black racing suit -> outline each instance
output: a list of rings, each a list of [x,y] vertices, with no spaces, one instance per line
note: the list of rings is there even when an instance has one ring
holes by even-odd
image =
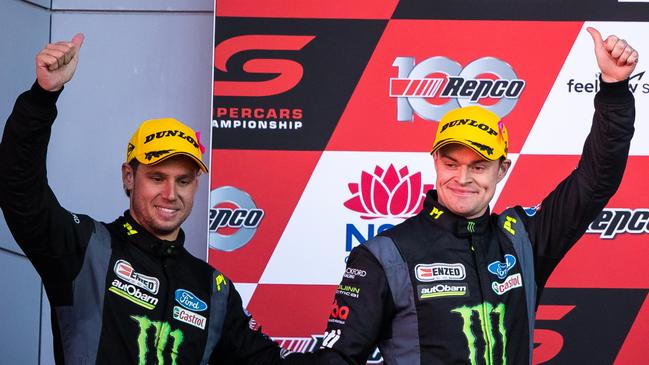
[[[57,113],[55,104],[60,92],[51,93],[41,89],[36,82],[31,90],[20,95],[6,125],[0,149],[0,205],[12,234],[40,275],[51,305],[55,360],[60,364],[238,364],[278,364],[282,361],[279,347],[260,332],[249,329],[249,317],[243,311],[240,297],[231,282],[211,266],[188,253],[183,246],[184,236],[182,229],[176,241],[164,241],[153,236],[135,222],[128,212],[110,224],[100,223],[85,215],[71,213],[61,207],[48,184],[46,174],[46,153],[52,125]]]
[[[517,206],[498,215],[486,213],[480,218],[469,220],[453,214],[438,202],[436,192],[430,190],[420,213],[351,251],[342,281],[336,292],[322,346],[350,356],[357,364],[364,364],[373,349],[378,345],[386,365],[483,364],[523,364],[531,362],[533,322],[538,295],[555,267],[570,248],[582,235],[618,188],[623,175],[634,128],[634,99],[628,88],[628,81],[611,84],[602,83],[601,91],[595,96],[595,112],[591,131],[586,141],[578,167],[549,194],[537,208],[527,209]],[[329,352],[330,363],[337,363],[334,353]]]

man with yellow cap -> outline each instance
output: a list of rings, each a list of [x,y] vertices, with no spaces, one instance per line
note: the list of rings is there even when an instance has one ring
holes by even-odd
[[[535,208],[513,207],[498,215],[489,212],[489,205],[497,185],[505,176],[511,163],[508,159],[508,131],[497,115],[478,105],[449,111],[440,121],[432,150],[436,175],[436,190],[429,191],[422,212],[354,249],[350,254],[342,281],[337,290],[319,354],[323,364],[345,364],[342,354],[357,364],[364,364],[378,345],[385,365],[500,364],[531,364],[535,311],[541,290],[553,269],[603,208],[621,181],[634,128],[634,99],[628,87],[628,80],[638,60],[638,53],[624,41],[612,35],[603,40],[597,30],[589,28],[595,47],[596,58],[601,71],[601,91],[596,95],[593,125],[577,168]]]
[[[51,305],[55,360],[60,364],[279,364],[284,354],[276,344],[260,332],[251,329],[249,316],[244,313],[240,297],[233,285],[222,273],[188,253],[183,246],[185,236],[180,227],[191,212],[199,176],[208,170],[202,159],[202,148],[198,136],[191,128],[172,118],[144,121],[132,136],[126,148],[126,158],[122,168],[122,181],[130,202],[130,209],[112,223],[99,222],[86,215],[72,213],[63,208],[48,185],[45,163],[51,128],[56,116],[56,102],[65,84],[71,79],[76,68],[83,35],[78,34],[71,41],[49,44],[36,57],[37,80],[30,90],[20,95],[6,124],[0,148],[0,206],[15,239],[35,267],[41,277]]]

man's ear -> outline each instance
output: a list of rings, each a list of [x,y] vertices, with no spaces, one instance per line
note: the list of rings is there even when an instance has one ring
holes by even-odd
[[[125,163],[123,163],[121,168],[122,176],[123,187],[125,191],[130,191],[133,189],[134,181],[134,173],[133,169],[129,164]]]
[[[497,182],[500,182],[506,175],[511,165],[511,161],[512,160],[506,159],[499,163],[499,167],[497,179]]]

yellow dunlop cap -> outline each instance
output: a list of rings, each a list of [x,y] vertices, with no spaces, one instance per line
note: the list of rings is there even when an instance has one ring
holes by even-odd
[[[507,157],[508,143],[508,135],[506,127],[501,121],[499,116],[492,112],[480,106],[469,106],[452,110],[446,113],[439,122],[434,144],[431,153],[435,152],[447,144],[456,143],[462,144],[470,148],[487,160],[496,160],[502,157]]]
[[[194,160],[202,171],[208,172],[207,166],[202,162],[202,148],[197,134],[189,127],[177,120],[172,118],[145,120],[132,136],[127,146],[126,161],[128,164],[131,160],[136,159],[141,163],[147,165],[155,164],[173,156],[182,155],[188,156]]]

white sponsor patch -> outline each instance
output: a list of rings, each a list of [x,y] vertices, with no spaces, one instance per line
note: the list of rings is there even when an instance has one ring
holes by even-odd
[[[492,288],[496,294],[501,295],[509,291],[509,290],[523,286],[521,274],[520,273],[511,275],[506,278],[504,282],[501,283],[497,282],[492,282]]]
[[[198,314],[178,306],[174,306],[173,311],[173,318],[177,320],[191,325],[197,327],[201,329],[205,329],[206,318]]]
[[[157,294],[159,287],[159,280],[156,278],[151,276],[147,276],[136,272],[132,266],[128,261],[120,259],[115,263],[114,270],[115,274],[121,279],[129,283],[151,292],[153,294]]]
[[[341,331],[340,329],[336,329],[324,333],[323,342],[321,346],[321,348],[333,348],[334,344],[340,339],[341,335]]]
[[[346,278],[351,279],[355,279],[357,275],[358,276],[361,277],[365,277],[367,274],[365,270],[358,269],[350,267],[347,267],[343,276]]]
[[[463,280],[466,276],[465,268],[463,264],[455,263],[456,264],[440,263],[435,263],[431,264],[418,264],[415,268],[416,279],[422,282],[427,282],[447,280]]]

